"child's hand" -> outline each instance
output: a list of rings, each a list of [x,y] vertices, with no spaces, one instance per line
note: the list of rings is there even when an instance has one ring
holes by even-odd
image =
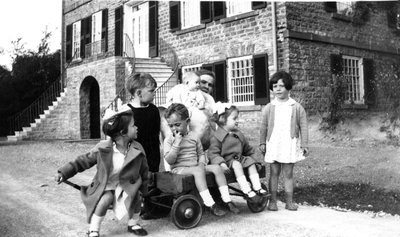
[[[260,144],[259,149],[263,155],[264,154],[266,153],[266,144]]]
[[[303,155],[304,157],[308,157],[309,153],[309,149],[307,148],[303,148]]]
[[[63,175],[60,173],[58,173],[55,177],[55,181],[59,183],[57,184],[59,184],[64,181]]]
[[[177,131],[174,131],[174,135],[173,133],[175,139],[174,140],[173,145],[178,146],[179,146],[181,141],[183,137],[181,133]]]

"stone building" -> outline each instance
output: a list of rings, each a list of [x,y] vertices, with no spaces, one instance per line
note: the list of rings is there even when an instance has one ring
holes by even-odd
[[[214,98],[218,101],[228,101],[237,105],[241,111],[241,117],[248,133],[258,130],[261,107],[269,102],[268,78],[279,69],[290,73],[297,82],[291,95],[303,104],[309,114],[325,111],[331,102],[336,78],[343,80],[343,104],[345,108],[356,111],[379,111],[387,102],[385,93],[377,82],[396,76],[398,72],[400,43],[397,2],[309,2],[191,1],[63,0],[62,18],[63,22],[62,45],[64,72],[64,84],[67,90],[61,104],[31,136],[36,137],[80,139],[100,137],[101,112],[118,96],[123,99],[122,91],[125,77],[132,72],[148,72],[156,78],[159,86],[177,84],[183,72],[204,68],[214,71],[217,77]]]

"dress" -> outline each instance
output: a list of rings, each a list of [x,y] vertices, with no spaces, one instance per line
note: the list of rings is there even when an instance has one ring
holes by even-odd
[[[297,102],[290,98],[285,102],[280,102],[274,99],[271,103],[275,108],[274,127],[269,141],[266,141],[266,147],[265,162],[269,163],[273,163],[275,161],[282,163],[295,163],[304,159],[305,159],[301,147],[301,143],[300,138],[295,137],[291,138],[291,128],[292,106]]]
[[[140,107],[136,108],[129,104],[127,105],[132,109],[135,121],[135,125],[138,129],[138,136],[136,140],[143,146],[148,161],[149,171],[154,172],[158,172],[160,164],[160,143],[159,139],[160,129],[160,115],[158,109],[154,104],[150,104],[146,107]]]

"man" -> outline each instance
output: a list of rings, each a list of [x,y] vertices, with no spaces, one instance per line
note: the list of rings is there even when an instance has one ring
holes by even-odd
[[[211,113],[207,115],[210,116],[214,112],[213,109],[215,104],[215,100],[212,96],[212,92],[214,88],[215,80],[215,73],[211,71],[205,69],[201,69],[198,71],[196,71],[196,73],[200,78],[200,90],[205,93],[202,94],[205,98],[205,106],[208,110]]]

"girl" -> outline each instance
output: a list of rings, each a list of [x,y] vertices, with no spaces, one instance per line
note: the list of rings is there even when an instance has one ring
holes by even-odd
[[[308,153],[308,133],[306,113],[303,107],[289,96],[289,92],[292,88],[294,82],[290,74],[283,71],[279,71],[272,76],[270,82],[270,89],[276,98],[266,105],[262,112],[262,117],[260,141],[260,150],[265,156],[265,162],[270,163],[270,176],[269,185],[271,193],[271,199],[267,209],[274,211],[278,211],[277,202],[277,198],[278,180],[281,170],[283,171],[285,191],[286,193],[286,209],[294,211],[298,209],[298,205],[293,202],[293,169],[296,162],[303,160]]]
[[[256,165],[257,163],[254,157],[254,149],[249,144],[247,140],[238,128],[238,118],[239,110],[234,106],[218,102],[216,105],[215,119],[218,125],[218,127],[214,135],[211,139],[208,151],[208,156],[212,164],[217,164],[226,170],[233,169],[236,179],[241,189],[247,196],[248,200],[255,202],[259,202],[262,195],[267,195],[266,190],[262,189],[260,180]],[[247,169],[253,190],[251,188],[244,174],[244,169]]]
[[[128,106],[124,106],[117,112],[107,110],[104,116],[102,128],[105,135],[112,139],[100,141],[90,152],[80,156],[74,161],[70,162],[59,169],[55,180],[60,183],[72,177],[79,172],[86,170],[97,164],[97,171],[90,186],[81,187],[81,197],[86,208],[87,218],[89,225],[88,237],[94,237],[100,236],[100,226],[105,216],[108,207],[113,204],[114,211],[117,218],[121,220],[124,216],[128,216],[128,232],[138,235],[147,235],[147,231],[138,224],[141,200],[140,202],[139,189],[145,196],[147,193],[148,171],[147,161],[142,146],[133,139],[137,139],[137,128],[133,119],[132,112]]]
[[[183,104],[173,103],[167,109],[164,114],[172,133],[172,135],[167,136],[164,142],[164,158],[171,166],[171,172],[179,174],[190,174],[194,176],[195,184],[204,203],[211,213],[217,216],[222,216],[227,213],[217,205],[210,194],[206,181],[206,170],[214,173],[222,198],[229,210],[235,213],[240,212],[231,201],[226,179],[221,168],[217,166],[207,166],[206,158],[199,138],[192,132],[187,129],[190,121],[188,109]]]

